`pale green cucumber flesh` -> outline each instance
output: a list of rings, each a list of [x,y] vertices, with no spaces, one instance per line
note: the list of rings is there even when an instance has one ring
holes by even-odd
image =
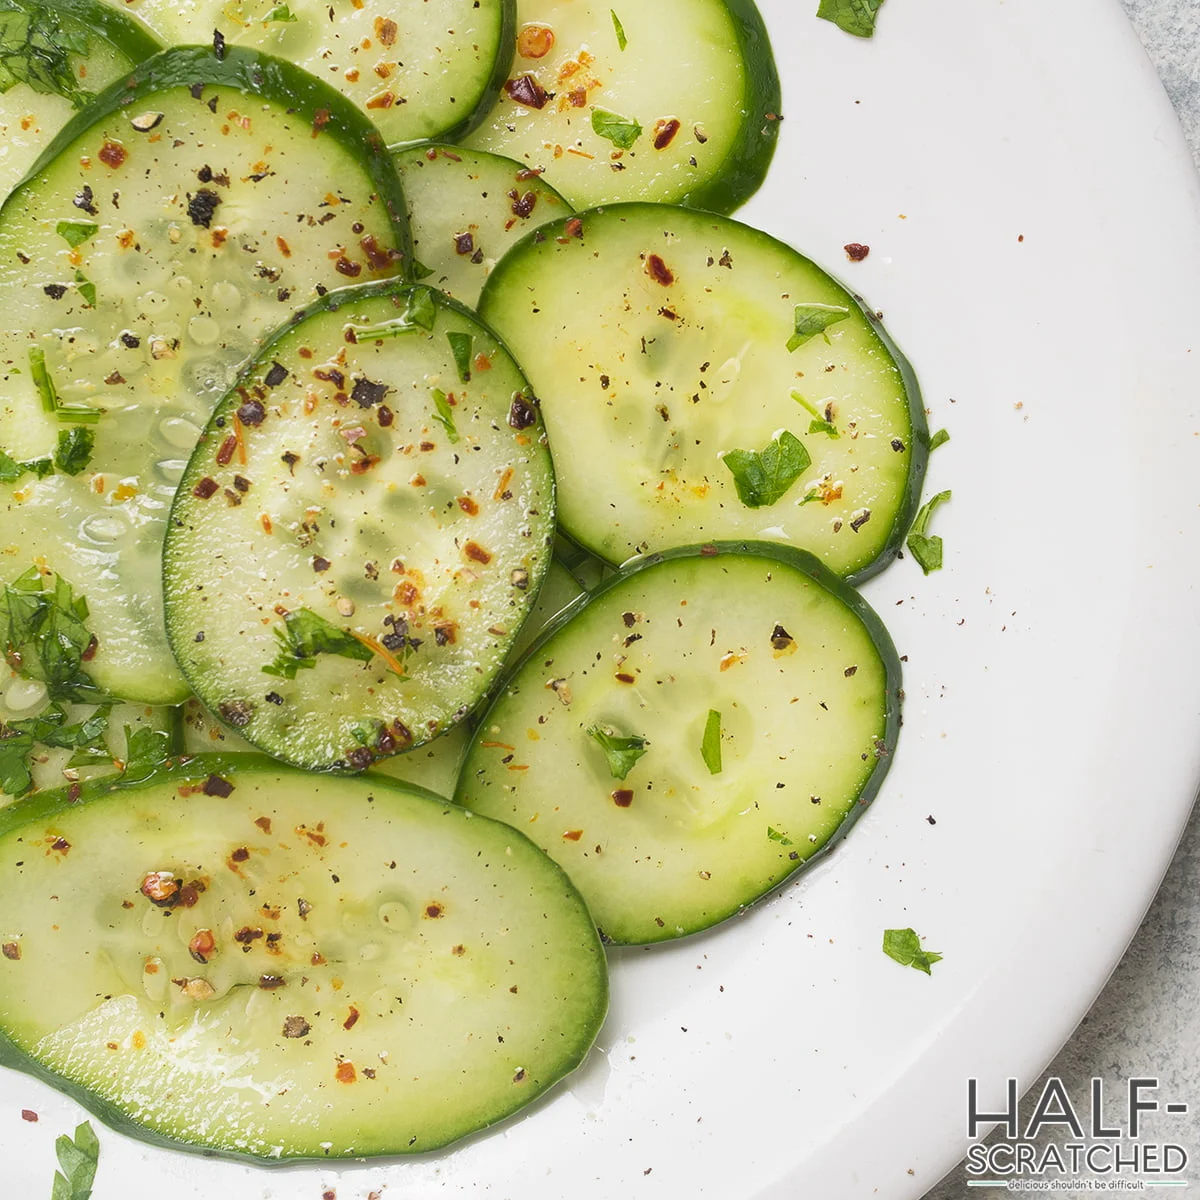
[[[155,56],[68,125],[35,174],[0,208],[0,306],[18,318],[0,331],[0,448],[18,462],[47,457],[75,418],[46,413],[30,352],[44,353],[47,374],[62,404],[99,410],[91,460],[84,471],[0,485],[0,559],[14,577],[35,561],[62,574],[89,603],[99,648],[89,669],[98,683],[115,695],[150,703],[179,703],[188,691],[168,651],[161,618],[160,552],[166,513],[184,464],[213,405],[265,335],[307,300],[358,279],[397,275],[407,255],[403,202],[386,153],[366,121],[337,94],[285,64],[230,49],[222,62],[208,52],[179,50]]]
[[[545,173],[545,179],[578,208],[622,200],[682,202],[717,211],[731,211],[759,187],[774,149],[780,105],[779,83],[765,29],[754,5],[741,0],[656,0],[651,4],[613,4],[608,0],[517,0],[518,41],[510,76],[491,111],[463,144],[507,156]]]
[[[412,751],[381,760],[374,769],[381,774],[403,782],[423,787],[439,795],[453,796],[457,786],[459,771],[470,741],[470,721],[462,723],[442,736]],[[511,649],[507,661],[514,661],[539,637],[558,614],[581,595],[581,589],[571,573],[555,558],[551,562],[536,602]]]
[[[16,185],[51,139],[89,99],[130,68],[162,47],[135,19],[99,0],[59,0],[51,9],[41,0],[15,0],[16,7],[6,6],[6,15],[29,13],[33,18],[22,37],[36,61],[40,87],[19,81],[0,93],[0,200]],[[43,54],[47,49],[64,76],[53,75],[57,88],[47,78]],[[10,26],[13,43],[18,39]]]
[[[890,763],[898,729],[899,663],[884,627],[854,592],[805,553],[768,545],[724,544],[655,555],[602,586],[531,650],[478,723],[455,802],[513,825],[540,844],[572,877],[608,940],[630,944],[656,942],[707,928],[764,895],[828,844],[871,799]],[[644,753],[615,773],[593,729],[615,737],[644,739]]]
[[[896,552],[916,510],[927,453],[927,433],[919,390],[908,364],[886,339],[877,322],[843,286],[791,247],[736,221],[670,206],[611,205],[541,229],[514,248],[487,281],[479,310],[524,364],[542,404],[558,471],[561,525],[578,543],[612,563],[674,545],[730,537],[778,540],[812,551],[840,575],[861,578],[886,564]],[[744,503],[722,455],[736,449],[761,453],[783,429],[801,441],[812,461],[780,498],[757,508]],[[823,306],[845,316],[789,351],[798,307]]]
[[[607,1007],[604,956],[589,914],[563,874],[524,837],[421,792],[383,781],[286,773],[257,756],[209,756],[134,788],[86,784],[78,804],[61,792],[20,802],[0,812],[0,884],[6,897],[0,931],[0,1058],[70,1090],[105,1121],[140,1138],[271,1161],[417,1153],[438,1147],[515,1112],[576,1066],[587,1052]]]
[[[271,0],[190,0],[185,5],[172,0],[109,0],[136,14],[168,43],[209,43],[218,29],[228,44],[280,56],[324,79],[365,112],[389,144],[448,135],[470,126],[504,74],[511,48],[512,0],[392,0],[387,5],[365,5],[354,0],[276,4]]]
[[[474,315],[432,288],[385,285],[319,304],[277,336],[217,410],[183,475],[163,550],[168,634],[181,669],[207,707],[253,744],[299,767],[359,767],[429,740],[464,718],[489,688],[527,615],[549,563],[554,524],[554,485],[549,453],[522,373],[508,354]],[[332,653],[315,654],[288,679],[273,673],[292,614],[310,612],[369,648],[364,660]],[[371,336],[366,329],[394,329],[410,305],[427,305],[429,327],[413,326],[395,336]],[[251,423],[246,406],[257,405],[262,416]],[[455,343],[471,377],[464,383]]]
[[[430,273],[424,278],[466,305],[475,305],[488,274],[507,250],[533,227],[571,212],[571,207],[540,176],[509,158],[456,146],[416,146],[395,154],[395,162],[404,186],[416,260]]]

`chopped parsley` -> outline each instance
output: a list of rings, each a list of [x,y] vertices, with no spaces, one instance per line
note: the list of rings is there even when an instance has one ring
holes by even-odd
[[[98,232],[99,228],[98,224],[87,222],[59,221],[56,227],[57,232],[68,244],[72,249],[76,248],[93,237]]]
[[[643,132],[642,126],[634,119],[624,117],[616,113],[597,107],[592,110],[591,122],[593,131],[599,136],[608,140],[621,149],[631,149]]]
[[[90,1200],[99,1154],[99,1144],[90,1122],[84,1122],[77,1126],[73,1139],[67,1135],[61,1135],[56,1141],[55,1147],[60,1171],[55,1173],[52,1191],[51,1200]]]
[[[830,340],[826,331],[831,326],[847,318],[851,311],[846,307],[813,303],[797,304],[794,309],[794,331],[787,342],[786,347],[789,352],[793,352],[814,337],[823,336],[827,344]]]
[[[818,18],[831,21],[844,31],[857,37],[870,38],[873,34],[878,11],[883,0],[820,0],[817,12]]]
[[[836,439],[841,435],[831,421],[825,418],[819,410],[800,393],[794,389],[790,393],[792,399],[810,413],[813,419],[810,423],[808,432],[811,434],[822,433],[831,438]]]
[[[96,307],[97,295],[95,284],[88,279],[81,270],[76,269],[74,278],[78,292],[88,307]]]
[[[431,289],[427,287],[413,287],[406,294],[404,310],[397,318],[374,325],[349,327],[356,341],[382,340],[405,335],[418,329],[432,331],[436,320],[436,309]]]
[[[317,654],[330,654],[365,662],[374,658],[374,651],[350,633],[332,624],[310,609],[302,608],[285,614],[283,629],[276,625],[274,632],[280,646],[279,654],[272,663],[262,668],[263,673],[288,679],[295,679],[299,670],[315,668]]]
[[[473,357],[473,335],[466,333],[449,330],[446,334],[460,379],[463,384],[470,382]]]
[[[432,415],[434,420],[441,424],[446,431],[449,441],[453,444],[460,440],[460,436],[457,430],[452,410],[446,394],[439,389],[435,388],[431,391],[436,410]]]
[[[0,646],[11,668],[23,678],[45,682],[49,699],[84,703],[101,701],[106,697],[82,667],[95,652],[97,642],[86,626],[88,607],[84,597],[75,598],[71,585],[56,574],[51,585],[35,566],[4,587],[0,595]]]
[[[931,435],[929,446],[930,453],[950,440],[950,436],[947,430],[943,428]]]
[[[912,928],[904,929],[886,929],[883,935],[882,950],[890,957],[902,965],[910,966],[930,976],[932,964],[942,960],[943,956],[939,953],[923,950],[918,936]]]
[[[18,84],[25,84],[38,94],[56,94],[65,98],[77,109],[83,108],[94,94],[82,87],[70,60],[72,55],[86,55],[89,50],[89,37],[74,21],[65,27],[52,8],[37,0],[0,0],[0,95]]]
[[[95,423],[102,414],[100,410],[87,405],[73,404],[64,404],[59,397],[46,363],[45,352],[39,347],[32,347],[29,351],[29,358],[31,377],[40,400],[42,409],[45,413],[56,415],[59,420],[66,422]],[[93,286],[92,293],[92,301],[94,305],[95,295]]]
[[[133,728],[124,726],[127,745],[124,772],[126,780],[140,780],[148,777],[167,760],[171,753],[173,737],[170,731],[148,727]]]
[[[647,751],[647,740],[637,735],[622,736],[599,725],[592,725],[586,731],[587,735],[597,742],[604,752],[611,777],[623,781],[636,763]]]
[[[751,508],[767,507],[779,501],[811,463],[811,457],[802,443],[790,432],[783,430],[760,452],[735,449],[723,452],[719,457],[733,475],[738,497],[744,505]]]
[[[628,43],[627,38],[622,24],[615,11],[610,10],[610,14],[616,37],[619,50],[623,52],[626,48]]]
[[[926,575],[941,568],[943,564],[943,542],[940,536],[927,534],[926,530],[932,515],[936,508],[951,499],[952,493],[947,490],[936,494],[919,510],[907,538],[907,547]]]
[[[710,774],[715,775],[722,773],[721,718],[721,712],[709,709],[701,745],[701,756]]]
[[[59,472],[72,476],[78,475],[90,465],[95,439],[94,431],[82,426],[74,426],[59,431],[53,458],[53,465]]]
[[[270,22],[291,23],[297,22],[298,18],[293,14],[288,5],[286,3],[276,5],[267,13],[263,19],[264,23]]]
[[[27,474],[33,474],[42,479],[53,472],[53,462],[48,458],[26,461],[19,461],[14,459],[4,450],[0,448],[0,483],[12,483],[17,481]]]
[[[768,825],[767,834],[769,840],[778,843],[782,846],[790,846],[794,844],[793,841],[782,832]]]

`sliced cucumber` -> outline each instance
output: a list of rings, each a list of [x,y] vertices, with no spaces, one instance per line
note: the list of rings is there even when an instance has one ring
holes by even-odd
[[[582,893],[606,938],[622,943],[652,943],[709,927],[757,899],[827,846],[871,800],[888,767],[898,733],[900,670],[895,650],[880,621],[854,592],[806,553],[767,544],[723,544],[677,550],[643,560],[591,594],[534,647],[478,724],[455,801],[473,810],[508,822],[530,836],[563,866]]]
[[[209,43],[218,29],[226,43],[278,55],[322,77],[367,113],[389,144],[457,135],[472,127],[490,107],[492,95],[506,77],[512,52],[513,0],[391,0],[386,6],[366,6],[362,0],[280,3],[271,0],[155,0],[109,0],[132,10],[169,43]]]
[[[583,1060],[607,1007],[604,957],[587,910],[561,871],[521,835],[422,793],[384,781],[288,773],[255,756],[210,756],[162,773],[141,787],[85,783],[78,804],[64,790],[24,800],[0,812],[0,886],[6,899],[0,925],[0,1058],[50,1079],[118,1129],[159,1141],[268,1160],[420,1153],[510,1115]]]
[[[381,285],[319,303],[275,337],[217,410],[183,475],[164,545],[164,582],[168,635],[182,671],[206,706],[255,745],[296,766],[362,766],[429,740],[463,718],[485,693],[516,637],[549,565],[554,525],[553,474],[538,417],[524,378],[510,356],[470,312],[432,288]]]
[[[64,124],[104,87],[162,47],[139,22],[100,0],[57,0],[53,7],[40,0],[0,0],[0,200],[12,189]]]
[[[99,684],[113,694],[149,703],[180,703],[188,693],[167,649],[161,617],[160,550],[166,511],[188,455],[214,403],[265,334],[316,295],[360,279],[396,275],[408,254],[403,199],[388,156],[368,122],[341,95],[285,63],[231,48],[220,61],[210,52],[184,48],[151,58],[68,125],[27,182],[0,208],[0,306],[14,317],[0,334],[0,448],[18,464],[50,458],[73,426],[95,439],[85,464],[0,484],[0,546],[19,570],[35,560],[62,572],[88,601],[99,647],[90,669]]]
[[[452,796],[456,789],[459,771],[470,741],[469,722],[464,722],[442,736],[417,749],[382,760],[376,769],[379,773],[400,781],[423,787],[439,795]],[[509,655],[509,661],[519,657],[541,634],[555,616],[580,596],[581,590],[572,575],[557,559],[553,559],[532,611],[522,627]]]
[[[623,200],[674,201],[717,212],[730,212],[759,188],[774,151],[780,114],[780,86],[766,30],[753,0],[668,0],[631,4],[609,0],[517,0],[517,52],[510,76],[490,113],[464,143],[473,148],[504,154],[538,171],[577,208]]]
[[[409,207],[415,257],[429,273],[425,278],[465,304],[474,306],[488,274],[506,250],[532,227],[571,212],[571,208],[556,191],[521,164],[500,156],[458,147],[432,145],[412,147],[394,154]]]
[[[632,555],[708,539],[740,537],[780,540],[813,551],[838,573],[860,579],[885,565],[899,548],[917,507],[927,454],[927,433],[917,381],[876,320],[844,287],[796,251],[759,231],[729,219],[671,207],[635,204],[610,206],[544,227],[515,247],[488,280],[479,310],[521,360],[542,403],[559,476],[560,521],[568,534],[599,556],[617,564]],[[756,470],[761,487],[756,494],[741,494]]]

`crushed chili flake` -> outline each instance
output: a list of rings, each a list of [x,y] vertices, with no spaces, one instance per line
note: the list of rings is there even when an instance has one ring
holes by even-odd
[[[461,256],[471,255],[475,250],[473,234],[469,232],[458,233],[453,235],[453,239],[456,253]]]
[[[107,140],[103,144],[98,155],[101,162],[113,169],[119,168],[126,161],[128,154],[124,147],[118,142]]]
[[[11,961],[19,961],[21,957],[21,951],[20,944],[15,941],[9,941],[0,945],[0,951],[3,955],[3,957]]]
[[[579,829],[565,831],[562,835],[564,840],[578,841],[581,839],[583,831]]]
[[[545,90],[532,75],[526,74],[517,78],[508,80],[504,85],[504,91],[514,102],[525,107],[539,110],[543,108],[549,98],[549,94]]]
[[[140,887],[141,893],[154,904],[160,906],[174,905],[179,890],[182,885],[182,880],[175,877],[174,872],[162,871],[148,872],[144,877]]]
[[[507,192],[507,197],[511,202],[511,210],[514,215],[521,218],[528,218],[533,212],[537,202],[537,195],[532,191],[521,192],[515,188]]]
[[[555,44],[555,37],[552,29],[547,25],[532,23],[526,25],[520,30],[517,40],[517,53],[522,57],[532,59],[541,59],[549,53]]]
[[[210,477],[204,477],[193,489],[192,493],[197,499],[206,500],[213,496],[220,487],[215,480]]]
[[[472,540],[467,542],[463,548],[464,555],[469,559],[484,565],[490,562],[492,557],[491,553]]]
[[[216,942],[212,931],[208,929],[201,929],[190,939],[188,949],[192,958],[203,965],[207,964],[216,952]]]
[[[680,122],[674,118],[665,118],[656,121],[653,132],[653,145],[656,150],[661,150],[669,146],[681,127]]]
[[[676,280],[673,273],[658,254],[650,254],[646,260],[646,273],[662,286],[669,286]]]
[[[220,466],[227,466],[231,462],[237,446],[237,438],[235,434],[228,434],[218,449],[216,456],[216,463]]]
[[[281,976],[269,974],[262,974],[259,978],[257,986],[262,989],[267,990],[274,990],[286,986],[286,979]]]
[[[266,410],[261,400],[255,397],[248,397],[236,411],[237,418],[243,426],[255,427],[262,424],[266,415]]]
[[[226,798],[231,794],[235,787],[232,783],[216,774],[210,774],[205,781],[201,789],[204,795]]]
[[[536,399],[526,396],[520,392],[515,392],[512,397],[508,419],[508,423],[511,428],[518,430],[524,430],[536,424],[537,418]]]
[[[21,1109],[21,1116],[24,1121],[32,1123],[36,1123],[39,1119],[38,1113],[32,1110],[26,1109]]]
[[[611,792],[611,798],[618,807],[626,808],[631,806],[633,799],[633,792],[629,789],[619,789]]]
[[[352,1063],[345,1061],[338,1064],[334,1075],[339,1082],[348,1084],[356,1081],[356,1072]]]
[[[347,1017],[343,1024],[343,1028],[347,1030],[352,1029],[359,1019],[360,1015],[359,1011],[353,1006],[351,1006]]]
[[[850,261],[858,262],[864,260],[868,255],[870,251],[870,247],[864,244],[852,242],[845,245],[844,250],[847,256]]]

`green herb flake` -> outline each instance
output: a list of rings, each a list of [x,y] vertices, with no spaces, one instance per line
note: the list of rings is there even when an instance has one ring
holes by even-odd
[[[91,1124],[83,1121],[75,1130],[74,1139],[66,1135],[59,1136],[55,1144],[56,1153],[61,1172],[55,1172],[51,1200],[90,1200],[99,1154],[99,1144]]]
[[[622,736],[617,734],[610,728],[606,729],[598,725],[592,725],[586,729],[586,734],[599,744],[606,757],[609,771],[612,778],[624,781],[636,762],[647,752],[647,740],[637,735]]]
[[[78,475],[87,468],[91,461],[95,438],[94,431],[80,426],[72,426],[71,428],[59,431],[53,462],[54,467],[61,473],[72,476]]]
[[[744,505],[751,508],[768,507],[779,501],[811,463],[811,457],[803,444],[790,432],[783,430],[760,452],[735,449],[723,453],[719,457],[733,475],[738,497]]]
[[[93,237],[99,231],[99,226],[94,223],[82,222],[60,221],[56,227],[57,234],[64,239],[72,249],[76,248]]]
[[[598,107],[592,110],[591,122],[593,131],[599,136],[608,140],[621,149],[628,150],[634,145],[643,132],[641,125],[635,120]]]
[[[943,564],[943,542],[940,536],[927,534],[926,530],[933,513],[937,507],[951,499],[952,493],[948,489],[933,496],[918,512],[907,538],[907,547],[926,575],[935,570],[941,569]]]
[[[434,269],[427,266],[414,258],[411,261],[411,275],[414,281],[419,281],[429,277],[435,273]]]
[[[935,952],[923,950],[918,936],[912,928],[903,929],[885,929],[883,936],[882,948],[885,954],[902,965],[910,966],[930,976],[932,964],[942,960],[943,956]]]
[[[62,95],[77,109],[83,108],[94,94],[82,87],[70,60],[72,55],[88,55],[90,38],[72,21],[69,27],[64,26],[52,8],[39,0],[0,0],[0,94],[19,84],[25,84],[36,93]]]
[[[124,726],[127,745],[124,772],[125,780],[135,781],[147,778],[170,757],[172,746],[172,733],[168,730],[145,727],[134,728]]]
[[[453,331],[449,331],[446,335],[453,355],[460,380],[463,384],[470,382],[473,357],[473,338],[471,334]]]
[[[792,390],[790,394],[792,399],[802,406],[813,417],[808,430],[810,434],[821,433],[831,438],[836,439],[840,437],[839,432],[830,420],[826,419],[818,409],[796,390]]]
[[[768,825],[767,834],[769,840],[778,843],[782,846],[790,846],[794,844],[792,840],[780,831]]]
[[[817,12],[818,18],[833,22],[842,30],[854,36],[868,38],[873,35],[878,11],[883,0],[820,0]]]
[[[49,585],[35,566],[5,586],[0,594],[0,647],[10,666],[22,677],[45,682],[50,700],[68,700],[83,703],[103,701],[106,697],[82,667],[86,657],[95,653],[96,642],[85,624],[88,614],[86,600],[75,597],[70,584],[57,575]]]
[[[61,704],[51,704],[34,718],[9,722],[9,727],[17,732],[30,735],[35,742],[47,747],[70,749],[79,753],[89,763],[98,758],[112,759],[105,740],[112,705],[101,705],[87,719],[71,724],[67,724],[67,713]]]
[[[28,474],[32,474],[39,478],[44,478],[53,473],[54,465],[50,458],[25,461],[14,460],[5,450],[0,449],[0,483],[10,483],[15,482]]]
[[[38,395],[43,412],[57,416],[60,421],[95,423],[102,415],[101,410],[79,404],[62,404],[47,367],[44,351],[39,347],[30,347],[29,354],[31,378]]]
[[[263,19],[264,23],[272,22],[289,23],[295,23],[298,19],[292,12],[286,3],[277,5],[268,12]]]
[[[929,447],[930,452],[935,450],[950,440],[950,436],[947,430],[943,428],[935,432],[930,438]]]
[[[0,794],[15,798],[23,795],[34,787],[29,761],[36,743],[31,735],[7,731],[6,726],[0,725]]]
[[[387,339],[402,336],[420,329],[432,332],[436,319],[436,308],[431,289],[427,287],[414,287],[409,290],[406,296],[404,310],[400,316],[392,320],[374,325],[349,327],[356,341],[362,342]]]
[[[614,10],[610,10],[610,14],[619,50],[622,52],[626,49],[628,42],[623,26]]]
[[[794,309],[794,331],[786,344],[787,351],[792,352],[819,334],[828,344],[830,340],[826,331],[831,326],[849,317],[850,309],[841,306],[812,303],[796,305]]]
[[[325,653],[360,661],[371,661],[375,652],[352,634],[334,625],[310,609],[302,608],[285,614],[283,629],[276,625],[274,633],[280,645],[279,653],[271,664],[262,668],[264,674],[295,680],[298,670],[315,668],[316,655]]]
[[[457,443],[460,439],[455,423],[452,409],[449,403],[447,394],[435,387],[432,391],[432,398],[434,402],[436,411],[432,414],[433,419],[443,426],[451,444]]]
[[[721,718],[720,711],[710,710],[707,717],[701,745],[701,756],[710,774],[715,775],[722,773]]]
[[[95,285],[86,277],[82,271],[77,269],[74,278],[78,291],[87,306],[96,308],[97,300],[97,293]]]

